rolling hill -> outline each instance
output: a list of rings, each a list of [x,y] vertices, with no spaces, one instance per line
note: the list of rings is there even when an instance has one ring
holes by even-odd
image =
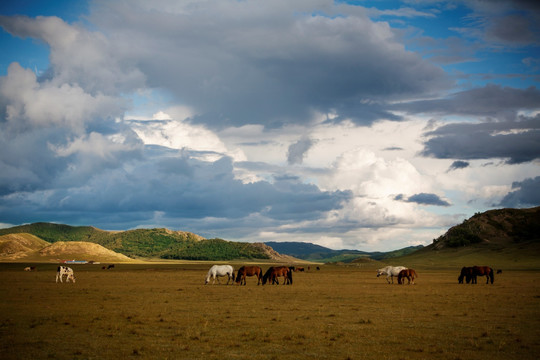
[[[98,244],[108,249],[132,258],[152,258],[198,260],[264,259],[280,259],[280,255],[273,253],[263,246],[249,243],[233,242],[220,239],[206,239],[198,235],[189,232],[173,231],[161,228],[151,229],[141,229],[125,231],[105,231],[89,226],[73,226],[49,223],[34,223],[0,230],[0,235],[19,234],[24,233],[31,234],[50,243],[81,241]]]
[[[443,235],[433,240],[432,244],[405,256],[392,259],[396,263],[400,263],[412,267],[457,267],[477,265],[488,265],[494,268],[519,269],[540,269],[540,207],[525,209],[499,209],[476,214],[462,223],[451,228]]]
[[[31,262],[54,261],[72,259],[84,259],[96,261],[121,262],[132,261],[127,256],[113,252],[100,245],[94,243],[74,241],[68,242],[59,241],[52,244],[41,239],[31,234],[23,233],[14,233],[0,236],[0,261],[20,261]]]

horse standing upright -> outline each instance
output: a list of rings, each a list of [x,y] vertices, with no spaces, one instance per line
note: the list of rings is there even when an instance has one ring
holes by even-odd
[[[472,280],[475,285],[477,282],[477,276],[486,276],[486,283],[487,285],[490,281],[492,285],[494,282],[494,272],[492,268],[487,266],[473,266],[472,269]]]
[[[406,267],[402,266],[387,266],[385,267],[377,270],[377,277],[381,276],[382,275],[387,275],[386,279],[389,284],[390,284],[390,282],[389,278],[391,278],[391,282],[393,285],[393,278],[394,276],[398,276],[401,270],[407,269]]]
[[[205,280],[205,285],[209,283],[210,282],[210,278],[214,278],[212,284],[215,284],[216,278],[217,278],[219,285],[220,283],[219,277],[224,276],[228,276],[227,286],[228,285],[230,280],[232,285],[234,282],[234,270],[232,266],[228,265],[213,265],[208,272],[208,273]]]
[[[262,268],[258,266],[243,266],[238,270],[235,282],[240,284],[241,285],[246,285],[246,276],[257,276],[258,281],[257,285],[259,285],[262,281],[263,276],[262,272]]]

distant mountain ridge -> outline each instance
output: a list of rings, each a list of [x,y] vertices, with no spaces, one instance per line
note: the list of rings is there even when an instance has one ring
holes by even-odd
[[[350,262],[363,257],[375,260],[382,260],[405,255],[423,248],[424,245],[412,246],[388,252],[370,252],[355,250],[335,250],[311,243],[297,242],[266,242],[265,244],[271,247],[279,253],[288,255],[305,260],[319,262]]]

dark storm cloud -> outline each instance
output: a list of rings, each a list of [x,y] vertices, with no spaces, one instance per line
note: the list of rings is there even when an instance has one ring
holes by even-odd
[[[471,124],[467,123],[451,124],[443,126],[426,134],[429,138],[424,144],[422,155],[448,159],[462,159],[466,160],[498,158],[503,158],[509,163],[521,163],[531,161],[540,158],[540,115],[534,118],[520,117],[520,121],[510,122],[496,122]]]
[[[470,163],[465,161],[463,161],[457,160],[459,161],[454,161],[450,166],[448,170],[449,171],[461,169],[469,167]]]
[[[411,196],[407,198],[402,194],[400,194],[394,197],[394,200],[420,204],[421,205],[447,206],[452,205],[438,196],[439,195],[428,193],[420,193]]]
[[[142,219],[151,219],[154,213],[161,213],[163,217],[183,219],[225,218],[232,221],[258,214],[274,224],[293,220],[300,221],[318,218],[323,213],[340,207],[352,196],[348,191],[323,192],[315,186],[301,183],[297,178],[278,179],[273,183],[262,181],[245,184],[234,178],[231,159],[224,157],[214,163],[195,160],[190,152],[177,152],[173,157],[169,149],[162,148],[169,156],[162,156],[160,149],[153,146],[140,160],[132,161],[128,171],[125,167],[108,168],[69,188],[57,188],[54,183],[35,195],[28,193],[6,194],[2,198],[3,213],[6,208],[13,209],[10,216],[6,211],[4,221],[31,221],[39,214],[44,221],[56,221],[69,218],[78,219],[78,223],[89,223],[106,228],[114,228],[117,214],[123,214],[123,225],[137,226]],[[47,206],[43,206],[38,194],[46,194]]]
[[[508,87],[502,87],[498,85],[490,84],[483,87],[477,88],[456,93],[446,99],[426,100],[394,105],[397,110],[404,110],[410,113],[423,113],[443,115],[466,115],[498,119],[499,120],[514,120],[518,111],[526,109],[538,109],[540,106],[540,91],[535,87],[530,87],[526,89],[519,89]]]
[[[115,32],[116,57],[134,60],[145,75],[149,86],[166,89],[183,102],[195,109],[198,115],[190,120],[214,127],[239,126],[246,124],[262,124],[270,128],[293,122],[306,123],[311,117],[314,110],[324,113],[335,113],[338,119],[352,118],[358,124],[369,124],[380,118],[395,120],[401,119],[385,109],[384,101],[409,98],[437,92],[450,86],[451,82],[442,69],[433,65],[416,54],[405,50],[386,23],[371,21],[360,7],[333,6],[325,2],[313,3],[265,2],[221,2],[208,7],[205,2],[196,7],[178,5],[175,12],[166,12],[158,6],[135,4],[102,2],[93,8],[91,18],[105,33]],[[319,6],[331,8],[328,16],[313,15]],[[152,11],[141,12],[142,7],[151,7]]]
[[[539,177],[531,178],[526,179],[520,182],[512,182],[512,189],[516,189],[513,191],[508,193],[500,202],[499,206],[510,207],[518,207],[540,206],[540,175]]]

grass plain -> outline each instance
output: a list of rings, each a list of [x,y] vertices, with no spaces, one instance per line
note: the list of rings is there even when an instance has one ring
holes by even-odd
[[[56,264],[37,264],[38,272],[26,272],[22,269],[29,264],[0,264],[0,358],[5,359],[236,359],[464,359],[535,359],[540,353],[540,271],[509,270],[495,276],[495,285],[486,285],[483,277],[477,285],[457,284],[458,269],[422,269],[415,285],[389,285],[384,278],[376,278],[374,267],[321,266],[321,271],[294,272],[294,285],[257,286],[255,278],[249,278],[246,286],[204,285],[204,278],[211,263],[171,263],[164,264],[117,264],[114,270],[102,270],[100,265],[73,265],[77,283],[55,283]],[[263,271],[270,265],[262,264]]]

